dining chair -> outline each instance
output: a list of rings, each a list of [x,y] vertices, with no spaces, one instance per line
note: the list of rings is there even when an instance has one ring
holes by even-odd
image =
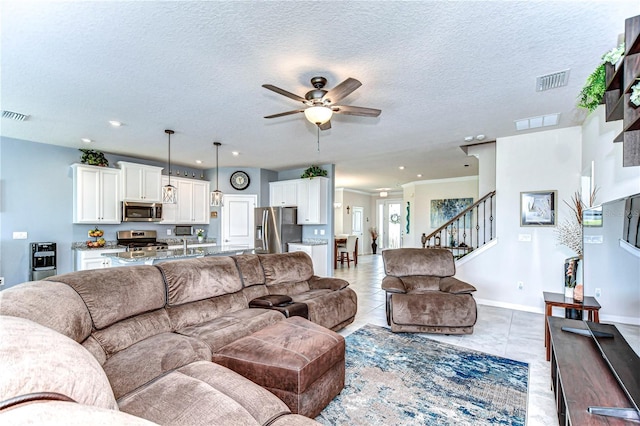
[[[342,265],[344,261],[346,255],[347,266],[350,267],[349,261],[350,263],[352,260],[357,267],[356,248],[358,240],[358,237],[354,235],[347,236],[347,241],[345,247],[340,247],[338,250],[340,256],[339,257],[341,265]]]

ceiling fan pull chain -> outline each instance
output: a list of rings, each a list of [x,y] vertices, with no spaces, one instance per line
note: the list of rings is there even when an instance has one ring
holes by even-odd
[[[320,127],[321,126],[317,125],[317,149],[318,153],[320,151],[319,146],[319,139],[320,131]]]

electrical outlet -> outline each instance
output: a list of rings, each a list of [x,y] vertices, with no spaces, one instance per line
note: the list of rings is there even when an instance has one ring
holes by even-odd
[[[517,287],[520,291],[521,290],[524,288],[524,284],[523,281],[518,281],[517,283]]]
[[[0,277],[0,286],[1,288],[4,284],[4,277]]]
[[[320,235],[325,235],[325,230],[323,229],[320,230]]]
[[[172,233],[171,229],[167,229],[166,232],[166,233],[168,236],[172,235]]]
[[[595,297],[600,297],[601,295],[601,288],[595,288]]]
[[[318,229],[314,229],[314,235],[318,235]]]

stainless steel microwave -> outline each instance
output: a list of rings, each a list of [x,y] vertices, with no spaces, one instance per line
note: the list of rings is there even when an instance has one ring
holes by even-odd
[[[122,222],[159,222],[162,218],[162,203],[149,203],[125,201],[122,204]]]

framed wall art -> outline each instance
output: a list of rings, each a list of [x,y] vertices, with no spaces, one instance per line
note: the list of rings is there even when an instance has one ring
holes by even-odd
[[[530,192],[520,192],[521,201],[520,205],[521,213],[521,226],[556,226],[556,205],[557,191],[532,191]]]
[[[469,206],[473,204],[473,198],[458,198],[456,199],[432,199],[430,209],[430,224],[431,228],[437,228],[444,224],[456,216]],[[471,223],[471,212],[469,212],[469,216],[466,220],[466,227],[469,227]]]

